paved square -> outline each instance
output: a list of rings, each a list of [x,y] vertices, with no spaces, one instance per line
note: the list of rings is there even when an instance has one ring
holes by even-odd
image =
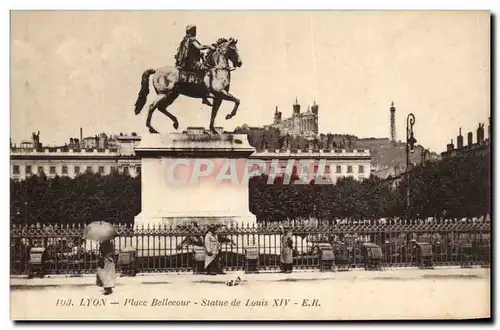
[[[237,274],[229,274],[224,276],[166,275],[139,276],[135,278],[120,278],[114,293],[108,296],[102,296],[100,288],[93,285],[94,277],[80,279],[62,278],[35,280],[11,280],[11,315],[13,319],[144,319],[174,320],[187,319],[287,319],[291,320],[308,319],[346,320],[351,319],[476,318],[490,316],[490,269],[465,269],[455,268],[428,270],[408,269],[388,270],[379,272],[357,271],[329,273],[297,272],[287,276],[283,274],[264,274],[246,275],[242,286],[228,287],[225,282]]]

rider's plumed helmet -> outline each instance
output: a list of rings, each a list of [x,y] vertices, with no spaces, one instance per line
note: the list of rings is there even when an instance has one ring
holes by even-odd
[[[194,25],[188,25],[186,28],[186,34],[192,36],[194,36],[196,33],[196,26]]]

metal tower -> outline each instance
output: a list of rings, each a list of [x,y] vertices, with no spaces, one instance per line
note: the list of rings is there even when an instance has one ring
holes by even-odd
[[[390,115],[390,132],[391,140],[392,142],[396,142],[396,133],[395,116],[395,112],[396,110],[394,106],[394,102],[391,102]]]

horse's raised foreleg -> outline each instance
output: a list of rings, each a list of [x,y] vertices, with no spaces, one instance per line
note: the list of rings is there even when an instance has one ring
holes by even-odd
[[[177,131],[179,124],[177,118],[172,114],[165,109],[169,106],[175,101],[179,94],[177,93],[169,93],[166,97],[158,106],[158,110],[168,117],[173,121],[173,126]]]
[[[212,111],[211,116],[210,124],[209,128],[211,133],[214,134],[218,134],[214,127],[214,122],[218,112],[220,106],[222,102],[222,99],[218,98],[214,98],[213,101]]]
[[[207,97],[203,97],[202,102],[202,104],[209,105],[207,106],[211,106],[213,105],[209,102]]]
[[[226,120],[230,119],[236,115],[240,102],[240,100],[232,95],[227,90],[223,89],[223,90],[218,91],[215,93],[217,97],[219,97],[224,100],[231,101],[235,103],[235,105],[231,113],[227,115],[226,116]]]
[[[202,104],[203,104],[207,105],[211,107],[214,105],[207,100],[209,99],[214,99],[218,97],[214,95],[214,94],[209,91],[202,99]]]
[[[152,127],[151,123],[152,117],[154,111],[159,105],[167,96],[168,95],[162,94],[160,96],[150,104],[147,118],[146,123],[146,125],[149,129],[150,133],[159,133]]]

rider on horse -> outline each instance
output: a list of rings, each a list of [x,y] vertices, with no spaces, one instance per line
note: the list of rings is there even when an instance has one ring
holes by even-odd
[[[220,38],[216,44],[212,44],[213,48],[209,46],[203,46],[195,39],[196,31],[195,26],[189,26],[186,30],[186,36],[181,43],[176,58],[176,64],[181,66],[168,66],[146,69],[141,75],[141,86],[134,107],[135,114],[139,115],[147,101],[150,81],[154,87],[157,97],[149,106],[146,125],[151,133],[159,133],[151,125],[152,113],[157,109],[172,120],[174,129],[178,129],[179,125],[177,118],[166,109],[176,100],[179,95],[183,95],[193,98],[202,98],[204,104],[209,104],[208,97],[213,99],[209,129],[211,133],[218,134],[214,127],[214,122],[222,101],[229,101],[234,103],[233,109],[225,118],[230,119],[236,115],[240,103],[239,99],[230,93],[231,71],[242,66],[242,62],[238,52],[237,45],[238,40],[233,38]],[[205,63],[201,64],[201,49],[210,49],[204,56]],[[201,72],[190,70],[203,70]]]
[[[202,61],[202,56],[201,51],[206,49],[215,50],[214,46],[205,45],[201,45],[196,38],[196,25],[188,25],[186,28],[186,34],[182,40],[180,44],[176,55],[175,56],[176,62],[176,66],[180,68],[188,71],[195,72],[201,76],[209,69]],[[211,106],[211,103],[204,97],[202,103]]]

